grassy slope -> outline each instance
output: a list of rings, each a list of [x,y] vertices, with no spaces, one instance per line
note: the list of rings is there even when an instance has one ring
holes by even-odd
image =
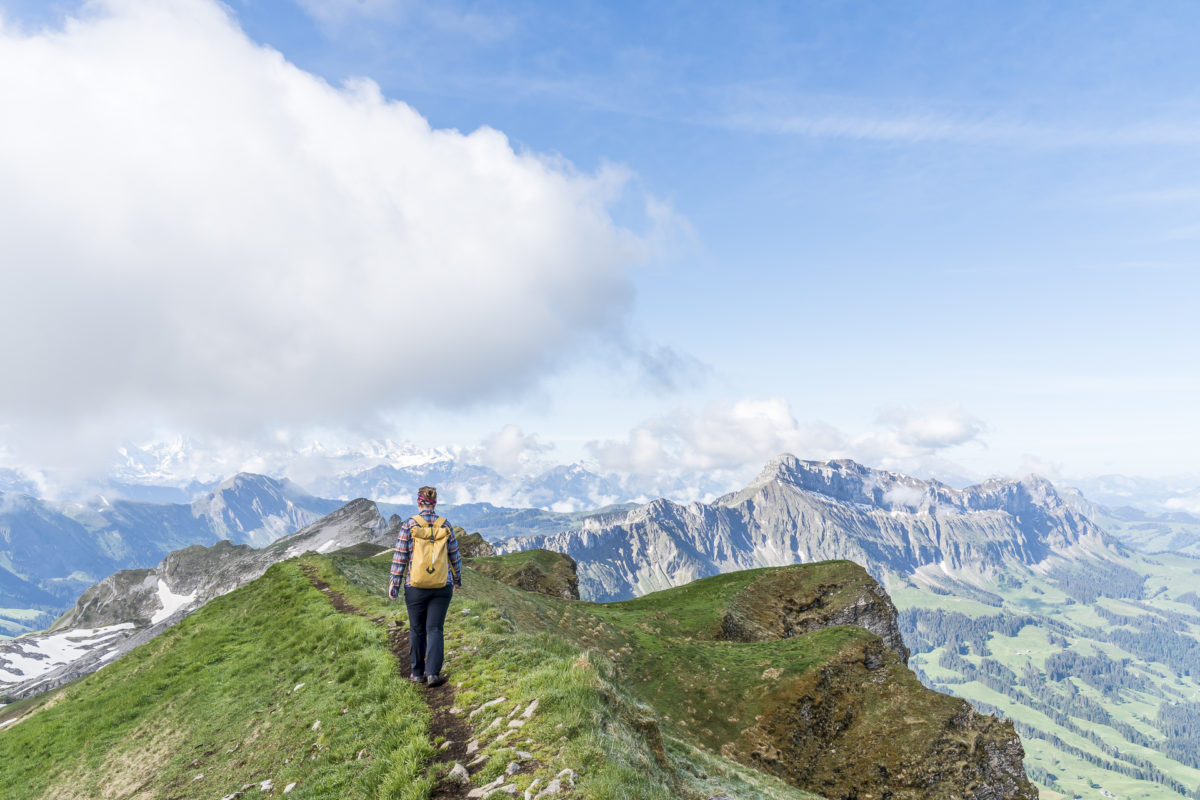
[[[288,798],[425,798],[439,776],[427,711],[418,689],[403,678],[381,628],[360,617],[338,614],[291,560],[272,568],[261,580],[215,601],[153,641],[97,673],[47,695],[0,709],[0,721],[24,715],[19,723],[0,729],[0,797],[166,797],[221,796],[269,778],[278,787],[298,783]],[[742,798],[804,798],[812,796],[678,740],[660,738],[654,713],[627,692],[609,662],[530,622],[557,618],[562,602],[512,589],[475,572],[467,574],[467,590],[456,596],[447,625],[448,669],[461,684],[457,702],[468,709],[501,695],[507,700],[471,720],[481,733],[493,720],[540,698],[538,712],[517,735],[500,744],[486,738],[484,751],[497,755],[474,779],[482,784],[499,775],[517,747],[532,751],[539,766],[514,778],[522,790],[536,777],[544,783],[567,766],[579,772],[578,796],[590,798],[706,798],[723,790]],[[326,581],[369,614],[404,620],[402,605],[387,603],[381,591],[389,558],[306,557]]]
[[[961,701],[926,690],[892,653],[875,673],[862,666],[866,650],[882,650],[876,637],[857,627],[831,627],[781,640],[745,643],[718,640],[724,612],[751,596],[764,600],[779,592],[798,598],[815,586],[853,584],[868,580],[862,569],[845,561],[725,574],[622,603],[602,604],[565,602],[534,594],[516,593],[503,584],[470,575],[468,596],[476,603],[503,610],[501,621],[515,638],[536,631],[554,631],[553,640],[592,654],[588,660],[606,680],[618,682],[633,711],[632,726],[652,728],[664,737],[668,751],[695,753],[697,745],[710,753],[731,752],[746,760],[756,745],[779,745],[779,732],[799,729],[787,716],[801,698],[826,695],[831,672],[843,702],[855,703],[852,731],[836,739],[841,755],[833,758],[815,738],[796,776],[806,784],[836,786],[854,777],[839,774],[838,765],[887,763],[893,774],[912,773],[923,766],[912,761],[942,736],[954,741],[950,721],[961,709]],[[493,668],[508,669],[507,658],[522,658],[520,649],[502,657],[472,653],[459,656],[455,667],[472,675],[481,657]],[[781,774],[793,774],[795,761],[787,758],[771,767]],[[381,574],[363,580],[365,586],[381,580]],[[961,737],[968,750],[974,733]],[[804,748],[791,737],[791,749]],[[494,646],[506,646],[503,636]]]
[[[515,743],[547,762],[542,781],[568,766],[580,773],[580,797],[629,799],[706,798],[725,791],[744,800],[804,799],[817,797],[706,751],[662,728],[657,710],[645,703],[612,661],[601,653],[592,633],[603,621],[596,613],[605,607],[521,591],[468,567],[463,589],[457,593],[446,622],[447,670],[460,685],[457,704],[468,709],[503,695],[508,700],[495,711],[486,710],[471,721],[480,733],[495,719],[540,698],[538,712]],[[354,598],[369,610],[384,608],[376,588],[385,582],[390,553],[370,560],[336,562],[362,593]],[[526,553],[475,561],[490,572],[511,575],[531,557]],[[496,776],[507,761],[507,756],[494,759],[477,781],[484,782]],[[483,748],[500,756],[510,752],[510,741]],[[522,790],[535,775],[520,775],[516,782]]]
[[[295,561],[273,567],[262,579],[217,600],[151,642],[91,676],[29,703],[41,710],[0,733],[0,795],[13,799],[43,797],[169,797],[199,794],[222,797],[248,783],[271,779],[278,785],[299,784],[290,797],[422,797],[431,780],[421,774],[432,751],[425,734],[428,718],[416,690],[398,675],[382,632],[365,620],[340,615],[311,586]],[[370,757],[355,758],[366,744]]]
[[[1001,609],[911,588],[890,592],[900,609],[927,608],[959,612],[973,617],[992,616],[999,613],[1028,614],[1066,626],[1067,649],[1086,655],[1101,653],[1114,660],[1131,659],[1126,671],[1147,680],[1147,691],[1120,690],[1119,696],[1105,696],[1076,677],[1048,684],[1057,699],[1053,707],[1071,716],[1071,721],[1084,735],[1061,725],[1043,711],[1014,700],[1010,691],[999,691],[976,680],[966,682],[959,671],[938,666],[946,648],[914,653],[912,664],[923,671],[934,688],[996,708],[1017,723],[1026,751],[1026,766],[1037,776],[1040,769],[1053,776],[1054,791],[1042,780],[1043,797],[1095,797],[1108,790],[1113,797],[1140,800],[1161,800],[1182,795],[1162,785],[1105,768],[1069,751],[1071,746],[1109,763],[1120,763],[1111,750],[1148,762],[1187,787],[1200,791],[1200,769],[1181,764],[1153,749],[1128,741],[1115,727],[1091,721],[1076,713],[1067,697],[1065,683],[1072,682],[1079,694],[1103,706],[1117,723],[1129,724],[1155,742],[1163,737],[1153,724],[1160,704],[1173,700],[1200,701],[1200,664],[1189,677],[1120,649],[1108,636],[1117,627],[1100,616],[1092,605],[1071,602],[1051,581],[1031,574],[1022,586],[993,589],[1005,599]],[[1166,611],[1196,616],[1196,610],[1171,599],[1197,584],[1195,560],[1161,555],[1148,559],[1136,557],[1138,571],[1148,573],[1144,604]],[[1025,626],[1014,637],[992,633],[988,639],[989,657],[1017,673],[1017,688],[1025,687],[1024,670],[1029,663],[1045,678],[1045,660],[1064,648],[1051,642],[1049,628]],[[1101,597],[1095,605],[1134,618],[1148,612],[1127,601]],[[1177,631],[1200,639],[1199,624],[1184,624]],[[978,666],[983,657],[973,651],[962,658]],[[1060,746],[1048,737],[1059,737],[1068,747]],[[1101,740],[1102,745],[1086,737],[1089,732]]]

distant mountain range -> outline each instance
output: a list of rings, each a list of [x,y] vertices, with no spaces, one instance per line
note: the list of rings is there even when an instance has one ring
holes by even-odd
[[[1058,490],[1045,479],[995,480],[960,489],[846,461],[807,462],[785,454],[771,462],[749,486],[709,503],[653,502],[571,513],[470,503],[442,507],[454,523],[483,533],[509,552],[540,546],[566,553],[577,562],[580,592],[586,601],[628,598],[737,570],[842,559],[858,562],[887,586],[897,605],[915,670],[928,685],[1012,717],[1029,742],[1030,772],[1051,797],[1084,793],[1098,785],[1114,796],[1151,800],[1169,796],[1194,797],[1200,767],[1194,745],[1200,736],[1200,598],[1196,597],[1200,560],[1181,553],[1194,543],[1187,514],[1168,517],[1094,505],[1074,490]],[[13,693],[40,691],[46,652],[70,654],[52,668],[49,680],[63,680],[97,666],[205,601],[303,549],[324,551],[356,542],[390,543],[383,518],[400,507],[358,500],[263,550],[222,544],[173,552],[156,567],[117,573],[91,587],[52,632],[0,645],[0,668],[25,677],[0,689]],[[188,506],[112,503],[102,509],[57,511],[30,497],[4,495],[0,534],[11,547],[13,524],[81,547],[90,538],[97,553],[135,553],[133,528],[143,524],[181,538],[200,524],[209,537],[230,536],[258,543],[320,511],[321,501],[290,483],[240,474]],[[14,569],[9,549],[0,552],[0,591],[57,596],[55,578],[35,583]],[[379,481],[417,480],[439,484],[484,474],[443,463],[440,473],[404,468],[372,474]],[[58,573],[78,566],[47,550],[38,552]],[[1177,550],[1149,557],[1131,546]],[[26,617],[12,616],[14,624],[35,625]],[[561,481],[589,477],[567,471]],[[22,561],[26,570],[40,555]]]
[[[346,505],[297,531],[259,549],[223,540],[209,547],[195,545],[171,552],[154,568],[117,571],[85,590],[73,607],[46,631],[0,643],[0,695],[15,699],[47,691],[91,672],[148,640],[216,597],[221,596],[261,576],[272,564],[309,552],[326,553],[366,542],[381,545],[389,540],[388,528],[400,519],[385,520],[374,503],[360,499]]]
[[[679,504],[660,499],[622,514],[590,520],[583,526],[547,537],[542,546],[569,554],[579,562],[583,597],[599,601],[622,599],[728,571],[842,558],[864,565],[881,582],[897,576],[938,583],[965,569],[981,576],[993,575],[1012,563],[1036,566],[1062,555],[1083,556],[1089,549],[1120,548],[1119,544],[1072,504],[1064,501],[1048,481],[1034,477],[1016,481],[993,480],[961,491],[940,483],[868,468],[851,461],[812,462],[785,455],[771,462],[747,488],[710,503]],[[519,541],[508,545],[511,549],[525,546]]]
[[[1150,556],[1129,548],[1112,530],[1143,546],[1180,550],[1192,546],[1188,518],[1102,508],[1036,477],[1013,481],[994,480],[963,489],[869,468],[850,461],[812,462],[784,456],[770,463],[748,487],[709,503],[678,504],[663,500],[602,516],[540,540],[542,547],[567,553],[577,562],[581,597],[601,602],[641,596],[708,576],[761,567],[844,559],[859,563],[885,585],[900,610],[905,641],[914,650],[913,665],[926,684],[1013,719],[1026,742],[1027,766],[1047,797],[1200,798],[1200,596],[1200,559],[1165,552]],[[540,542],[525,536],[502,544],[502,549],[522,549]]]
[[[767,530],[772,521],[751,515],[739,521],[740,491],[708,505],[657,500],[624,523],[604,511],[628,511],[639,496],[615,477],[599,475],[580,465],[558,466],[524,478],[506,477],[487,467],[458,462],[446,454],[400,451],[390,443],[345,456],[347,470],[334,477],[314,477],[305,488],[287,480],[242,473],[219,483],[146,483],[170,478],[172,463],[186,457],[186,443],[178,442],[160,452],[129,451],[127,463],[108,486],[109,494],[86,503],[54,503],[37,496],[37,483],[13,470],[0,470],[0,637],[43,628],[86,588],[117,569],[148,568],[174,549],[223,540],[260,547],[313,521],[348,500],[359,497],[377,500],[387,512],[409,508],[418,486],[438,485],[445,508],[458,523],[493,540],[558,535],[550,544],[573,553],[596,552],[606,525],[630,525],[645,546],[659,534],[639,525],[638,517],[662,516],[686,545],[671,555],[671,575],[696,577],[724,569],[827,555],[854,558],[883,570],[906,572],[915,565],[960,558],[954,547],[942,550],[938,538],[959,524],[977,525],[984,517],[961,513],[973,503],[1000,503],[1043,494],[1077,513],[1066,529],[1085,536],[1096,532],[1073,529],[1085,518],[1130,546],[1149,552],[1168,550],[1200,555],[1200,517],[1183,511],[1157,512],[1099,505],[1070,490],[1057,491],[1045,480],[992,481],[964,490],[869,469],[847,484],[848,467],[835,467],[840,477],[817,478],[814,467],[781,476],[781,486],[801,480],[813,504],[804,519],[820,519],[822,501],[846,501],[858,511],[846,519],[841,511],[821,523],[826,527],[853,529],[879,550],[820,541],[820,531],[809,530],[801,543],[769,538],[772,551],[752,547],[749,560],[737,556],[736,548],[709,552],[706,528],[715,519],[734,536]],[[585,584],[609,585],[618,596],[667,584],[659,574],[606,562],[604,555],[585,570]],[[1026,514],[1023,544],[1024,558],[1036,560],[1037,530]],[[907,545],[888,538],[911,523],[924,532]],[[1002,543],[1017,517],[1010,514],[989,534]],[[358,467],[385,454],[410,463]]]
[[[240,473],[190,503],[153,503],[125,500],[101,500],[89,506],[53,504],[26,494],[0,493],[0,634],[14,634],[45,627],[85,589],[116,570],[151,566],[173,550],[193,545],[211,545],[222,540],[261,547],[312,522],[343,504],[339,501],[315,498],[290,482]]]

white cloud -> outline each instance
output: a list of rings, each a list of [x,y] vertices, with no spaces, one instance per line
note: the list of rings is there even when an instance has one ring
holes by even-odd
[[[882,429],[865,432],[853,438],[852,449],[859,457],[871,463],[885,463],[931,455],[935,452],[975,440],[983,430],[983,423],[956,406],[934,409],[893,408],[883,411],[876,422]]]
[[[591,442],[587,447],[603,468],[644,475],[662,471],[732,469],[761,464],[782,452],[829,452],[846,446],[843,436],[825,424],[801,426],[794,417],[787,402],[780,397],[764,400],[749,399],[710,405],[698,414],[687,410],[679,410],[668,416],[645,422],[633,430],[626,441]]]
[[[1196,515],[1200,515],[1200,491],[1196,491],[1190,495],[1173,497],[1164,502],[1165,508],[1172,511],[1181,511]]]
[[[779,454],[789,452],[803,459],[852,458],[868,465],[890,469],[915,470],[927,459],[943,469],[946,463],[930,457],[946,449],[977,440],[984,424],[957,407],[928,410],[894,409],[883,412],[878,421],[880,428],[851,436],[823,422],[798,423],[786,399],[774,398],[765,400],[749,399],[709,406],[698,414],[684,409],[641,424],[623,441],[590,442],[589,450],[604,469],[643,475],[661,472],[724,470],[735,472],[758,467]]]
[[[889,504],[895,506],[900,506],[915,507],[919,505],[924,497],[924,492],[915,487],[898,484],[884,493],[884,500]]]
[[[607,337],[621,339],[633,292],[628,270],[646,254],[646,240],[614,224],[609,212],[629,177],[612,167],[586,176],[561,159],[515,151],[502,133],[484,128],[469,134],[433,129],[412,107],[383,98],[370,80],[334,88],[246,38],[224,7],[208,0],[108,0],[89,4],[61,30],[25,33],[0,25],[0,240],[3,244],[0,292],[1,419],[67,443],[114,440],[143,434],[149,426],[231,435],[312,424],[352,425],[389,408],[463,405],[519,393],[584,346]]]
[[[497,471],[503,475],[510,476],[522,474],[535,465],[539,456],[553,449],[552,445],[542,443],[535,434],[526,435],[519,426],[509,424],[484,439],[480,447],[465,454],[469,460],[474,460]]]

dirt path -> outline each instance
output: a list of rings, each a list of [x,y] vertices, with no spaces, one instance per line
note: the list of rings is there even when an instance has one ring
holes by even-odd
[[[438,761],[451,766],[457,761],[467,767],[467,742],[473,737],[473,730],[463,718],[449,712],[455,704],[457,690],[449,682],[438,687],[422,687],[421,691],[431,713],[431,736],[435,741],[439,736],[450,745],[438,751]],[[335,609],[344,614],[351,614],[367,618],[377,625],[387,625],[389,648],[398,661],[401,674],[407,676],[410,669],[409,637],[407,628],[395,622],[389,623],[385,617],[370,617],[367,613],[348,602],[344,596],[318,577],[314,568],[302,566],[311,584],[327,596]],[[470,786],[442,778],[431,795],[431,800],[466,800]]]

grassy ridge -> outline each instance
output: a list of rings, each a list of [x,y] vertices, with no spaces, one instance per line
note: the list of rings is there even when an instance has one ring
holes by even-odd
[[[294,561],[272,567],[262,579],[216,600],[149,643],[95,674],[29,704],[37,709],[31,717],[0,731],[0,794],[6,798],[132,796],[163,797],[196,794],[223,796],[248,783],[272,779],[277,786],[298,783],[290,798],[354,797],[425,798],[433,779],[425,773],[432,751],[427,736],[428,713],[416,690],[399,676],[382,631],[363,619],[338,614],[310,584]]]
[[[957,769],[945,748],[966,752],[995,732],[955,728],[951,721],[962,703],[924,689],[879,639],[861,628],[838,626],[769,641],[724,642],[721,625],[732,608],[742,613],[776,597],[806,604],[810,596],[852,602],[829,590],[867,580],[861,569],[845,561],[726,574],[624,603],[599,605],[523,591],[469,567],[446,620],[447,670],[455,688],[460,715],[490,759],[471,778],[479,786],[501,777],[515,760],[524,766],[508,778],[519,794],[573,770],[574,796],[602,800],[704,800],[723,793],[746,800],[800,800],[816,796],[743,765],[751,762],[805,786],[847,797],[870,765],[883,765],[887,773],[925,787],[924,766]],[[155,640],[80,682],[2,712],[27,714],[18,724],[0,730],[0,797],[218,797],[270,778],[278,788],[296,782],[291,798],[427,798],[445,771],[423,691],[406,681],[386,642],[386,622],[405,623],[404,606],[385,597],[390,553],[368,559],[359,554],[310,555],[274,566],[263,578],[210,604]],[[355,607],[385,625],[335,611],[328,598],[314,588],[302,569],[311,569]],[[487,560],[487,570],[512,580],[531,559],[531,555]],[[969,783],[935,777],[936,791],[896,794],[903,797],[949,797]],[[794,716],[807,708],[832,717],[829,726]],[[509,724],[536,699],[536,712],[519,728]]]
[[[434,760],[440,740],[431,736],[429,711],[419,690],[406,680],[388,648],[383,628],[361,617],[338,613],[300,570],[305,564],[366,614],[404,622],[404,605],[388,601],[383,593],[389,558],[310,557],[273,566],[263,578],[215,601],[148,644],[94,674],[57,691],[3,709],[5,717],[25,715],[19,723],[0,730],[0,797],[9,798],[179,797],[222,796],[271,778],[277,790],[295,781],[290,798],[427,798],[446,767]],[[802,800],[813,796],[660,732],[656,713],[628,692],[612,663],[534,620],[556,619],[563,601],[523,592],[471,570],[446,622],[448,670],[458,684],[458,704],[468,709],[501,696],[507,699],[470,720],[492,760],[473,778],[478,785],[499,777],[518,749],[532,753],[534,767],[512,777],[522,791],[538,779],[543,786],[567,767],[577,772],[576,796],[604,800],[702,800],[724,791],[748,800]],[[491,723],[536,700],[539,710],[516,735],[501,743],[482,735]]]
[[[533,753],[542,767],[514,778],[520,793],[537,777],[544,783],[566,767],[579,773],[579,797],[617,800],[704,799],[723,792],[748,800],[803,800],[814,796],[704,750],[662,728],[658,711],[644,701],[623,670],[601,651],[597,643],[587,644],[588,632],[604,621],[596,614],[606,607],[521,591],[468,566],[462,590],[457,591],[446,623],[447,671],[459,685],[457,704],[468,709],[502,696],[505,703],[479,713],[472,721],[477,732],[484,732],[493,721],[538,698],[538,712],[516,737],[494,745],[485,735],[483,751],[494,756],[476,781],[481,784],[497,776],[518,748]],[[359,607],[404,618],[400,604],[386,605],[381,588],[385,583],[390,554],[367,560],[333,558],[333,562],[354,587],[346,595]],[[511,577],[530,557],[515,553],[512,565],[503,563],[510,556],[488,561],[487,569]]]

